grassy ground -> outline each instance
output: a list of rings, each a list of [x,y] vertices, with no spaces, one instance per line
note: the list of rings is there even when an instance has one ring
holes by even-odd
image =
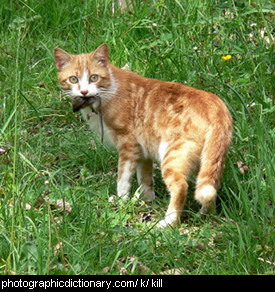
[[[116,1],[79,0],[69,1],[2,0],[0,7],[0,234],[0,274],[144,274],[148,273],[215,274],[274,274],[274,165],[274,60],[274,6],[266,0],[155,1],[128,1],[123,7]],[[164,215],[169,199],[157,167],[155,177],[157,198],[153,204],[142,204],[134,198],[124,205],[108,204],[108,196],[115,194],[117,155],[115,151],[101,144],[100,139],[94,136],[79,116],[72,113],[70,101],[62,97],[58,86],[52,50],[58,46],[73,53],[88,52],[104,42],[109,43],[112,62],[118,66],[129,65],[130,69],[148,77],[180,82],[216,93],[227,103],[234,120],[234,137],[218,199],[216,212],[203,219],[199,214],[199,206],[193,201],[194,179],[190,181],[189,199],[179,229],[158,230],[155,225]],[[138,185],[134,180],[133,193]]]

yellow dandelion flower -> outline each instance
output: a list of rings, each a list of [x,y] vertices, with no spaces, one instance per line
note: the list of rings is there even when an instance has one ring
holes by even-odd
[[[141,205],[142,207],[146,206],[146,202],[145,201],[141,201]]]
[[[225,55],[227,56],[222,56],[222,59],[225,61],[227,61],[231,59],[233,57],[230,55]]]

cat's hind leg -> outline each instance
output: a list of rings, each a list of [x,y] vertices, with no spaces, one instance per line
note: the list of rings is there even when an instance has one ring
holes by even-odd
[[[190,171],[193,165],[194,161],[198,159],[198,154],[197,147],[194,143],[190,142],[186,142],[177,144],[167,149],[161,165],[162,176],[169,191],[171,196],[169,205],[164,219],[158,223],[159,227],[173,226],[177,225],[186,200],[188,187],[187,180]]]
[[[138,162],[137,167],[137,177],[138,183],[140,187],[141,198],[145,200],[146,201],[153,201],[155,198],[154,188],[153,171],[153,163],[151,159],[142,159]]]
[[[195,195],[195,199],[199,202],[200,202],[202,206],[200,210],[201,213],[203,214],[207,214],[209,211],[214,209],[215,207],[215,203],[217,194],[217,190],[216,189],[213,185],[208,184],[198,189],[196,189]]]

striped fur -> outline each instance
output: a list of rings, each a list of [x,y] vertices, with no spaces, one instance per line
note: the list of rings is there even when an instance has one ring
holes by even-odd
[[[181,84],[145,78],[132,72],[115,67],[109,63],[108,48],[105,43],[90,54],[71,55],[59,49],[55,50],[56,65],[59,70],[59,80],[62,88],[74,97],[89,88],[81,88],[82,84],[77,84],[79,92],[71,93],[73,86],[68,80],[69,76],[75,75],[82,79],[85,73],[88,77],[95,73],[100,77],[95,84],[97,93],[101,98],[101,111],[103,116],[105,129],[108,133],[109,139],[116,147],[119,153],[118,176],[118,197],[128,198],[132,177],[137,168],[137,176],[145,199],[154,200],[152,160],[156,160],[160,162],[163,179],[171,196],[170,203],[164,219],[159,222],[159,226],[175,225],[178,221],[186,199],[188,186],[187,179],[192,170],[198,170],[197,186],[195,193],[195,199],[202,204],[202,212],[206,212],[215,205],[216,194],[225,160],[226,153],[231,142],[232,130],[232,121],[231,116],[226,106],[219,97],[211,93],[186,86]],[[94,120],[98,117],[93,117],[87,121],[95,131],[99,131],[98,127],[93,126]],[[87,107],[82,110],[84,118],[91,109]]]

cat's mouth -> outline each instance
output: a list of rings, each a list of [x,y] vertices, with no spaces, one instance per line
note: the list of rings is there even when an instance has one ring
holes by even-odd
[[[91,106],[93,109],[93,110],[97,111],[97,109],[99,102],[98,103],[99,96],[95,95],[96,96],[91,96],[87,97],[79,96],[75,97],[73,101],[73,112],[77,112],[81,109]]]
[[[104,137],[104,132],[103,119],[101,105],[101,99],[99,95],[97,94],[94,96],[87,97],[79,96],[75,97],[73,103],[73,112],[76,112],[86,107],[90,107],[94,113],[99,114],[100,123],[101,129],[101,140],[103,143]],[[87,114],[87,119],[89,119],[88,115]]]

